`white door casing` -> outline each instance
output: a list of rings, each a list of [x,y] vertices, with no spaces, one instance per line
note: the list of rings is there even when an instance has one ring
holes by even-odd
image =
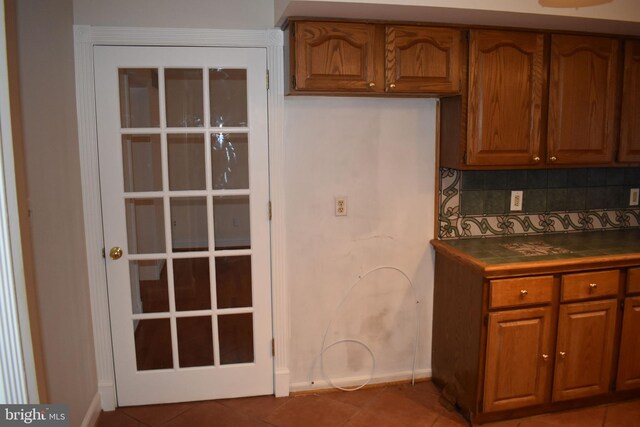
[[[100,162],[105,248],[123,247],[124,256],[116,261],[106,257],[115,370],[119,405],[131,405],[222,398],[273,393],[273,367],[271,355],[271,304],[269,280],[268,159],[267,129],[266,64],[265,50],[192,47],[120,47],[98,46],[95,50],[96,111]],[[205,77],[210,69],[247,69],[248,125],[232,128],[209,122],[208,105],[208,78],[203,79],[204,123],[177,128],[166,122],[164,112],[171,107],[164,102],[164,67],[201,70]],[[119,68],[159,68],[160,128],[120,128],[120,111]],[[130,134],[153,134],[161,142],[163,188],[145,192],[126,192],[123,177],[127,165],[123,165],[123,139]],[[214,190],[212,185],[210,140],[224,131],[235,135],[249,134],[249,190]],[[168,136],[185,134],[204,136],[202,157],[206,158],[207,180],[206,189],[185,191],[169,191]],[[219,196],[240,196],[250,199],[251,248],[239,251],[214,248],[214,203]],[[205,310],[183,311],[177,307],[171,266],[180,259],[210,256],[212,302]],[[215,256],[251,255],[252,301],[249,307],[217,309],[215,294]],[[161,313],[140,313],[138,301],[130,286],[129,264],[154,259],[168,268],[168,291],[172,307]],[[171,328],[172,368],[140,370],[136,366],[134,326],[149,320],[162,322]],[[136,233],[124,218],[132,212],[124,206],[134,200],[156,201],[163,207],[165,222],[161,223],[159,235],[164,235],[165,249],[137,253],[131,236],[127,247],[127,235]],[[213,318],[214,366],[181,367],[182,350],[178,341],[180,321]],[[253,317],[253,362],[238,364],[221,361],[217,329],[218,320],[240,315]],[[184,242],[176,242],[177,229],[167,218],[173,218],[174,200],[205,200],[207,217],[204,236],[195,240],[208,246],[208,252],[175,252]]]

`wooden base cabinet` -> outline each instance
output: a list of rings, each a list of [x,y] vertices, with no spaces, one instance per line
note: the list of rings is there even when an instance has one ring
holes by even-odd
[[[487,412],[516,408],[544,403],[548,395],[548,388],[551,379],[552,365],[551,356],[553,343],[551,311],[551,307],[538,307],[540,308],[522,309],[490,313],[488,323],[483,410]]]
[[[616,387],[619,390],[626,390],[640,388],[640,296],[625,299],[622,329],[622,335],[620,343],[620,354]]]
[[[611,381],[612,360],[616,323],[617,299],[603,300],[561,305],[559,315],[553,397],[553,401],[573,399],[607,393],[610,389]]]

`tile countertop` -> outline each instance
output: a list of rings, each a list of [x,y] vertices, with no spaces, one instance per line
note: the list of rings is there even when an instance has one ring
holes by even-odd
[[[640,265],[640,229],[628,229],[624,230],[599,231],[485,238],[472,238],[452,240],[433,240],[432,244],[438,253],[447,253],[471,264],[484,271],[486,276],[511,275],[521,273],[565,271],[582,268],[586,265],[592,268]]]

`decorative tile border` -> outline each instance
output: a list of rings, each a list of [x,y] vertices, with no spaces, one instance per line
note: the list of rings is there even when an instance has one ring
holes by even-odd
[[[640,209],[636,208],[609,210],[603,209],[597,210],[551,212],[535,214],[470,215],[462,215],[460,209],[460,171],[447,168],[440,168],[439,216],[439,239],[447,239],[473,237],[488,237],[510,235],[524,235],[538,233],[573,232],[640,227]]]

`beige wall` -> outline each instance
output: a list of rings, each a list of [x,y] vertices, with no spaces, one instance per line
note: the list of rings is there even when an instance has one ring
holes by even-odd
[[[273,0],[92,0],[73,0],[74,10],[74,23],[81,25],[190,28],[241,29],[265,29],[273,27]]]
[[[35,269],[49,397],[50,402],[70,404],[71,425],[76,426],[80,424],[97,390],[84,237],[75,101],[73,42],[73,13],[71,0],[18,0],[17,5],[18,52],[23,126],[23,135]]]

